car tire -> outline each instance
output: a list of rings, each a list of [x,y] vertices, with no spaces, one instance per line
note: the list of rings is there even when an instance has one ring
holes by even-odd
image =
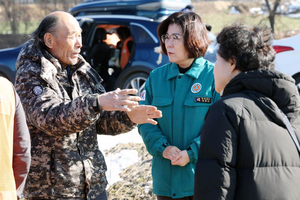
[[[131,75],[126,79],[122,88],[127,89],[137,89],[138,91],[137,95],[140,96],[142,92],[144,89],[146,81],[149,75],[143,72],[138,72],[140,73],[135,73]]]

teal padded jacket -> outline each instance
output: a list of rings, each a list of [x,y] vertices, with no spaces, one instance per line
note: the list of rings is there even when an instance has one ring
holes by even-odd
[[[195,165],[198,158],[198,152],[200,144],[200,135],[201,129],[204,123],[204,119],[209,108],[212,104],[220,98],[218,93],[215,93],[213,71],[213,64],[201,57],[196,59],[189,70],[184,74],[179,73],[178,65],[174,63],[169,63],[152,71],[146,83],[140,104],[153,105],[162,111],[163,117],[157,120],[159,125],[144,124],[138,126],[139,132],[143,139],[148,151],[153,157],[152,165],[153,191],[156,195],[179,198],[193,195]],[[190,159],[190,163],[183,167],[176,165],[171,165],[171,161],[161,156],[164,150],[168,145],[176,146],[182,150],[187,150]]]

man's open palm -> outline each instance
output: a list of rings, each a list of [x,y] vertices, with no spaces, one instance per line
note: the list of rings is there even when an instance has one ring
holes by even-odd
[[[154,125],[158,124],[156,123],[158,122],[153,119],[157,118],[161,118],[162,116],[162,112],[155,107],[154,106],[146,105],[138,105],[136,106],[130,106],[131,111],[127,111],[127,115],[128,115],[132,122],[139,124],[150,123]]]

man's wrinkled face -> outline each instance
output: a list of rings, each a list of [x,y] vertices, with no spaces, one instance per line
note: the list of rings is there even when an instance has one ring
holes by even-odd
[[[68,65],[75,65],[78,61],[78,56],[80,52],[80,50],[82,46],[82,42],[81,33],[82,31],[77,21],[73,16],[69,15],[62,15],[56,29],[55,33],[51,34],[54,36],[53,39],[53,45],[51,49],[49,50],[52,55],[59,60],[61,64],[65,67]]]

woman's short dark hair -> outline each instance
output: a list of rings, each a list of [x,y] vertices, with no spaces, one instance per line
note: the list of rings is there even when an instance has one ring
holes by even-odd
[[[231,59],[236,59],[236,67],[243,72],[251,70],[264,69],[268,70],[274,68],[275,52],[271,45],[273,39],[273,35],[270,28],[265,26],[258,26],[252,27],[238,23],[233,23],[235,24],[223,28],[217,37],[217,42],[219,46],[218,54],[227,61]]]
[[[167,33],[168,28],[170,24],[176,24],[180,26],[182,30],[184,38],[184,44],[185,48],[188,52],[189,58],[196,58],[204,56],[210,43],[208,36],[207,31],[205,24],[202,20],[201,17],[194,12],[175,12],[166,19],[159,24],[157,31],[162,49],[163,53],[167,56],[167,51],[164,43],[162,42],[161,37],[162,35]]]
[[[59,17],[54,15],[47,15],[42,21],[36,30],[31,34],[31,38],[34,42],[35,46],[39,46],[42,48],[47,48],[44,41],[44,36],[46,33],[50,33],[55,34],[55,29],[57,24],[59,20]]]

